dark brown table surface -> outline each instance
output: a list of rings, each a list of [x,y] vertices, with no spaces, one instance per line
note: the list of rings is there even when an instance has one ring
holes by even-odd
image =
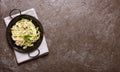
[[[120,72],[120,0],[0,0],[0,72]],[[10,49],[7,43],[6,36],[5,31],[6,33],[6,27],[3,18],[9,15],[10,10],[15,9],[13,8],[18,8],[22,10],[23,11],[31,8],[35,8],[36,11],[39,18],[44,28],[47,43],[50,51],[49,55],[35,60],[30,61],[20,65],[17,65],[13,51]]]

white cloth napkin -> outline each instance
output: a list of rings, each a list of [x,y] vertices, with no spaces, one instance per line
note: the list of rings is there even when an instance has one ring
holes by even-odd
[[[35,59],[30,57],[29,58],[28,53],[21,53],[17,51],[14,50],[15,56],[16,56],[16,60],[18,64],[28,61],[32,59]],[[43,36],[43,40],[41,44],[38,49],[40,50],[40,53],[38,57],[42,56],[43,55],[48,54],[49,51],[47,45],[46,41],[45,36]],[[29,9],[25,11],[21,12],[21,14],[31,15],[32,16],[38,19],[37,15],[34,8],[30,8],[32,9]],[[11,20],[12,19],[8,16],[9,17],[5,17],[4,20],[6,24],[7,27],[8,25]],[[35,51],[30,53],[31,56],[35,56],[38,52],[36,49]],[[15,17],[19,15],[19,13],[12,15],[12,17]]]

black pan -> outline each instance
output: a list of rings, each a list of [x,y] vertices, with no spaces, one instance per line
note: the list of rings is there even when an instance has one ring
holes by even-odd
[[[37,49],[38,49],[39,53],[40,52],[38,48],[40,45],[43,39],[43,28],[41,22],[34,17],[29,15],[21,14],[21,11],[18,9],[14,9],[10,12],[10,16],[12,19],[9,24],[7,28],[6,33],[7,40],[12,49],[13,49],[19,52],[25,53],[29,53]],[[33,24],[37,27],[39,27],[40,34],[40,38],[35,42],[32,44],[35,44],[31,47],[27,47],[26,49],[24,49],[20,46],[18,46],[14,43],[16,42],[12,40],[11,35],[12,35],[11,30],[12,26],[16,24],[15,23],[22,19],[22,18],[29,19],[27,20],[32,20]],[[20,11],[20,15],[17,16],[13,18],[11,17],[11,13],[16,10],[19,10]]]

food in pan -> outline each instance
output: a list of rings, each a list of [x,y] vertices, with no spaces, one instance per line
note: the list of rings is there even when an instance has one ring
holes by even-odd
[[[30,47],[34,45],[32,44],[38,40],[40,36],[40,32],[38,27],[35,26],[32,22],[32,20],[24,19],[25,18],[22,19],[15,23],[16,24],[12,26],[11,30],[12,36],[11,36],[16,45],[19,46],[23,47],[23,49],[27,49],[25,48]]]

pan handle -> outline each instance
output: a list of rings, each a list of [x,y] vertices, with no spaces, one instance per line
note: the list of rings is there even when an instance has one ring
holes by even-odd
[[[38,53],[36,54],[38,55],[32,56],[30,54],[29,52],[28,55],[30,58],[38,57],[40,53],[40,51],[41,50],[37,49]]]
[[[15,9],[11,10],[9,14],[10,18],[12,18],[13,20],[12,13],[12,12],[16,11],[20,11],[19,12],[21,16],[21,10],[19,9]]]

